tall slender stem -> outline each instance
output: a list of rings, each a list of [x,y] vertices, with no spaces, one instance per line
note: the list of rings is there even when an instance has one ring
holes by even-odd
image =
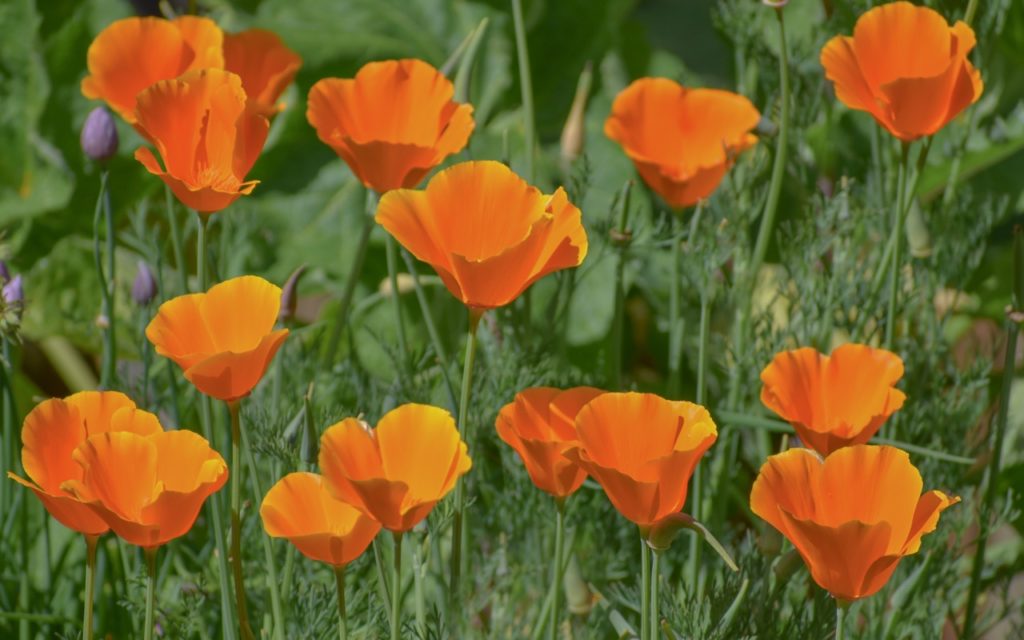
[[[105,222],[105,233],[107,268],[107,280],[104,284],[108,289],[107,305],[104,312],[108,320],[108,327],[109,337],[107,345],[109,352],[106,361],[106,365],[109,369],[106,373],[109,385],[114,385],[116,378],[116,361],[117,357],[116,338],[116,244],[114,220],[110,198],[109,183],[103,190],[102,196]]]
[[[427,637],[426,616],[426,602],[424,588],[424,584],[426,567],[424,566],[420,549],[421,545],[414,540],[412,547],[412,555],[414,574],[414,585],[415,607],[417,629],[421,637]]]
[[[564,549],[564,536],[565,498],[556,498],[555,504],[556,508],[556,532],[554,554],[554,563],[552,567],[552,579],[550,587],[550,596],[552,604],[550,612],[549,633],[550,640],[557,640],[560,619],[561,615],[559,602],[562,589],[561,584]]]
[[[401,610],[401,595],[402,591],[401,580],[401,571],[402,549],[403,532],[393,531],[394,549],[393,567],[391,585],[391,640],[397,640],[400,636]]]
[[[463,540],[466,528],[465,515],[465,479],[458,479],[456,486],[456,509],[453,521],[453,525],[449,591],[449,604],[454,605],[458,600],[460,585]],[[458,429],[463,439],[469,444],[470,436],[467,420],[472,383],[473,364],[475,358],[476,336],[481,315],[479,311],[470,310],[465,356],[460,395]],[[450,605],[449,610],[454,612],[454,607]]]
[[[4,457],[0,462],[4,464],[5,470],[16,471],[21,467],[15,454],[16,446],[16,424],[18,416],[13,386],[13,378],[14,372],[10,342],[6,336],[0,335],[0,381],[2,388],[4,402],[0,410],[3,427],[2,432]],[[7,513],[6,497],[4,507],[3,513]],[[4,481],[0,484],[7,485]],[[5,493],[1,495],[9,496]]]
[[[241,551],[241,527],[240,510],[242,479],[243,474],[241,460],[240,401],[235,401],[227,402],[231,418],[231,433],[232,461],[230,477],[231,489],[231,558],[235,585],[236,607],[239,625],[239,630],[243,640],[253,640],[254,636],[248,620]]]
[[[834,640],[843,640],[845,636],[845,625],[844,625],[846,610],[846,606],[837,601],[836,610],[836,626]]]
[[[617,260],[615,276],[615,293],[613,322],[610,340],[608,359],[611,387],[614,391],[622,388],[622,369],[625,292],[624,274],[627,257],[627,253],[631,238],[628,229],[628,219],[630,211],[630,198],[633,181],[629,179],[620,191],[618,228],[613,233],[613,240],[617,249]]]
[[[408,270],[412,278],[415,292],[428,333],[431,340],[453,412],[458,412],[458,406],[453,385],[450,374],[447,354],[433,318],[432,311],[422,285],[419,280],[418,272],[413,258],[407,251],[401,250],[402,255]]]
[[[271,610],[273,625],[273,640],[284,640],[284,631],[285,621],[284,617],[272,540],[269,536],[262,534],[260,536],[264,550],[266,568],[268,576],[268,586],[271,602]],[[239,430],[242,440],[242,446],[249,471],[249,475],[255,495],[264,496],[254,454],[245,435]]]
[[[187,293],[189,289],[188,287],[187,268],[186,268],[180,232],[175,215],[174,198],[170,187],[165,185],[165,204],[168,223],[175,263],[179,278],[181,293]]]
[[[710,326],[710,303],[708,293],[701,291],[701,300],[697,376],[696,403],[703,406],[706,402],[707,356]],[[690,537],[690,543],[688,563],[688,579],[692,588],[696,589],[700,594],[700,584],[699,575],[703,546],[699,537],[695,535]],[[703,472],[703,466],[699,464],[694,470],[690,509],[691,514],[695,519],[700,520],[702,516]]]
[[[152,640],[154,628],[155,590],[157,578],[156,558],[158,547],[146,548],[144,551],[146,561],[148,581],[147,582],[146,601],[144,631],[144,640]]]
[[[656,640],[658,635],[659,621],[659,584],[660,552],[652,549],[651,556],[651,584],[650,588],[651,592],[649,607],[650,607],[650,636],[651,640]]]
[[[978,0],[970,0],[964,16],[964,22],[970,26],[973,21],[977,10],[978,4]]]
[[[641,627],[640,640],[651,640],[652,629],[650,627],[650,607],[651,577],[650,573],[651,565],[651,550],[642,534],[641,536]]]
[[[890,243],[893,247],[891,260],[888,266],[889,274],[889,295],[886,318],[884,347],[888,348],[892,347],[896,315],[895,311],[900,280],[900,256],[902,244],[902,232],[904,225],[904,212],[905,208],[907,169],[909,153],[909,143],[903,143],[901,147],[901,156],[898,170],[897,189],[897,207],[893,217],[893,225]]]
[[[92,640],[93,618],[93,611],[95,576],[96,559],[99,536],[91,535],[84,535],[87,547],[85,586],[85,596],[83,620],[83,640]]]
[[[336,353],[339,346],[342,333],[347,323],[355,289],[362,271],[369,243],[370,236],[375,224],[372,212],[376,206],[376,193],[372,190],[368,190],[366,204],[367,214],[363,216],[363,226],[352,262],[351,268],[347,276],[339,304],[338,312],[332,327],[327,349],[323,354],[322,367],[327,368],[333,366]]]
[[[100,387],[104,389],[110,389],[113,383],[115,346],[113,308],[113,288],[112,256],[108,261],[106,270],[103,265],[103,252],[101,248],[100,233],[101,218],[106,218],[107,235],[106,244],[108,254],[113,252],[112,223],[108,199],[108,170],[102,169],[100,177],[100,187],[95,210],[93,230],[94,242],[94,260],[101,291],[102,313],[104,320]]]
[[[992,453],[985,475],[985,490],[980,508],[978,531],[975,543],[976,547],[966,608],[963,631],[960,637],[966,640],[974,640],[975,613],[985,559],[985,554],[989,532],[992,508],[998,493],[998,477],[1000,472],[1002,452],[1007,428],[1009,409],[1009,402],[1014,376],[1016,352],[1019,329],[1018,323],[1012,319],[1007,319],[1007,339],[1000,401],[991,445]]]
[[[334,567],[336,583],[337,599],[337,604],[339,616],[339,640],[347,640],[348,636],[347,629],[347,616],[345,596],[345,565]]]
[[[395,238],[388,233],[386,240],[386,261],[391,292],[390,296],[394,320],[396,327],[400,361],[400,377],[404,379],[407,375],[409,370],[409,354],[402,314],[400,294],[397,275],[397,251]]]
[[[221,505],[221,493],[214,493],[207,501],[209,518],[213,523],[216,552],[218,567],[218,577],[220,592],[222,635],[226,640],[232,640],[236,637],[233,610],[231,604],[232,588],[229,579],[228,555],[223,532],[223,519]],[[211,407],[210,399],[204,395],[200,395],[198,399],[200,418],[204,438],[210,443],[214,442],[212,426]],[[234,467],[230,472],[234,475]],[[172,371],[171,378],[175,379]]]
[[[535,146],[536,140],[532,83],[526,35],[521,0],[511,0],[513,17],[522,104],[524,112],[526,171],[529,183],[533,184],[536,179],[534,164]]]
[[[681,310],[681,304],[682,240],[675,232],[678,226],[674,217],[671,229],[672,241],[672,259],[670,279],[669,306],[669,322],[668,377],[666,394],[670,399],[678,400],[681,392],[681,363],[683,336],[683,320]]]
[[[207,288],[207,242],[206,237],[208,229],[208,217],[197,212],[198,229],[197,242],[197,269],[198,291],[205,291]]]

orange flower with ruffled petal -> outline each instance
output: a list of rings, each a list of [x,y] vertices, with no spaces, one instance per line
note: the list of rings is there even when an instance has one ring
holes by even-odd
[[[939,491],[922,492],[923,479],[904,451],[888,446],[856,445],[838,450],[823,460],[804,448],[795,448],[768,458],[754,483],[750,498],[751,509],[789,539],[799,552],[816,583],[841,601],[852,601],[872,595],[884,586],[902,558],[919,550],[922,536],[936,529],[941,511],[960,501]]]
[[[779,353],[761,373],[762,387],[761,402],[792,425],[803,443],[824,456],[842,447],[865,443],[874,436],[891,414],[900,409],[905,401],[905,394],[893,386],[903,377],[903,361],[895,353],[858,344],[845,344],[835,349],[829,357],[810,347]]]
[[[187,73],[175,79],[158,82],[138,95],[136,107],[137,128],[157,148],[163,167],[148,147],[136,149],[135,157],[150,172],[165,182],[183,204],[203,214],[221,211],[242,195],[249,195],[259,181],[243,181],[263,149],[269,127],[268,119],[259,113],[258,105],[248,105],[240,76],[220,69],[204,69]]]
[[[306,472],[294,472],[277,481],[264,498],[259,511],[267,534],[273,537],[286,538],[307,557],[338,567],[345,566],[363,553],[381,529],[379,523],[351,505],[334,497],[320,475]]]
[[[501,439],[518,453],[533,483],[540,489],[559,499],[564,499],[576,491],[587,477],[587,473],[577,464],[564,456],[563,452],[577,442],[574,420],[581,408],[603,391],[590,387],[576,387],[564,391],[548,387],[534,387],[518,393],[513,401],[501,408],[496,421],[496,429]]]
[[[561,187],[550,196],[529,185],[501,162],[478,161],[457,164],[435,175],[424,190],[400,189],[383,194],[378,206],[375,219],[417,258],[429,264],[436,270],[451,293],[470,308],[479,311],[507,305],[535,281],[554,271],[578,266],[586,256],[588,244],[579,209],[568,201],[565,191]]]
[[[756,144],[758,138],[751,132],[760,120],[760,113],[746,97],[723,90],[686,88],[667,78],[642,78],[633,82],[614,99],[611,113],[604,125],[605,134],[622,146],[646,184],[671,206],[678,208],[688,207],[710,196],[722,180],[738,154]]]
[[[281,289],[261,278],[254,276],[240,276],[215,285],[206,292],[179,296],[163,303],[146,329],[146,335],[158,353],[176,362],[184,371],[184,376],[204,394],[229,403],[248,396],[261,379],[274,356],[290,332],[286,329],[274,330],[280,307]]]
[[[207,497],[221,488],[228,478],[227,465],[221,456],[211,448],[206,440],[194,432],[181,430],[142,435],[130,432],[110,432],[91,436],[73,452],[72,457],[82,470],[82,479],[70,479],[62,483],[62,488],[90,506],[97,515],[105,521],[116,534],[131,544],[147,548],[158,547],[189,532]]]
[[[827,78],[833,82],[837,98],[850,108],[868,112],[895,137],[908,142],[937,132],[967,107],[979,99],[983,90],[982,77],[967,58],[976,43],[975,34],[969,25],[960,20],[951,28],[945,18],[935,10],[905,2],[895,2],[871,9],[859,17],[854,28],[853,37],[835,36],[824,46],[820,58]]]
[[[328,428],[321,438],[319,465],[329,488],[338,498],[352,505],[381,523],[383,527],[393,532],[406,532],[424,519],[438,502],[455,487],[457,480],[471,469],[472,463],[452,417],[447,411],[430,405],[404,404],[384,415],[373,429],[359,419],[348,418]]]
[[[134,17],[115,21],[98,34],[88,49],[87,64],[90,75],[82,80],[81,89],[86,98],[103,100],[128,123],[136,123],[135,109],[137,96],[145,89],[159,81],[173,79],[190,70],[224,67],[224,56],[222,50],[223,32],[211,19],[192,16],[182,16],[173,20],[151,17]]]
[[[364,185],[381,193],[394,189],[414,187],[448,156],[464,148],[475,126],[470,105],[453,102],[454,87],[446,77],[428,63],[413,58],[369,63],[361,68],[353,79],[326,78],[317,82],[309,92],[307,118],[323,142],[331,147],[347,164]]]
[[[579,444],[566,450],[565,455],[576,462],[603,487],[610,501],[623,516],[638,525],[645,537],[664,520],[678,514],[685,504],[689,480],[700,459],[717,439],[717,429],[705,407],[684,401],[670,401],[653,394],[635,393],[604,393],[591,400],[578,412],[575,423]]]
[[[283,109],[283,105],[278,105],[278,99],[294,78],[302,63],[301,58],[284,44],[274,32],[258,29],[251,29],[235,34],[225,34],[223,48],[225,69],[240,76],[243,88],[254,108],[264,115],[270,117]]]
[[[122,393],[110,391],[87,391],[74,394],[63,399],[49,399],[38,404],[25,418],[21,434],[23,444],[22,462],[28,481],[8,472],[7,476],[32,490],[52,516],[68,528],[87,535],[100,535],[108,530],[108,525],[76,497],[62,488],[63,482],[82,479],[82,470],[72,459],[72,452],[90,436],[108,432],[129,432],[145,435],[162,432],[162,428],[155,415],[137,408],[134,402]]]

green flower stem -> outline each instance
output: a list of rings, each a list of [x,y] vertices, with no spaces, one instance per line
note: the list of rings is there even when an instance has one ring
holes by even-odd
[[[669,330],[668,377],[666,389],[666,394],[670,400],[678,400],[681,393],[681,364],[682,348],[684,330],[681,306],[682,239],[675,233],[678,226],[674,217],[671,229],[672,243],[672,259],[670,279],[669,304]]]
[[[991,446],[992,455],[985,471],[985,490],[980,508],[978,523],[978,533],[975,543],[975,553],[965,614],[963,632],[960,637],[966,640],[973,640],[974,636],[975,616],[978,594],[980,590],[982,573],[985,561],[985,554],[994,504],[999,490],[999,476],[1003,447],[1007,428],[1010,398],[1014,376],[1015,362],[1019,325],[1014,319],[1007,319],[1007,336],[1001,394]]]
[[[408,375],[410,362],[409,354],[402,315],[400,292],[397,275],[397,250],[395,238],[388,233],[385,240],[386,250],[386,261],[390,286],[390,296],[397,334],[400,362],[400,375],[404,378]]]
[[[978,5],[978,0],[970,0],[963,19],[966,24],[971,25],[975,17]]]
[[[401,595],[402,591],[401,580],[401,569],[403,532],[397,531],[393,531],[394,548],[393,567],[391,585],[391,640],[398,640],[400,636],[401,610]]]
[[[379,597],[384,608],[386,617],[390,620],[391,616],[391,606],[387,581],[387,576],[380,548],[379,537],[373,540],[372,544],[375,566],[377,574],[378,592]]]
[[[6,336],[0,335],[0,382],[2,389],[4,402],[0,410],[3,425],[2,430],[3,457],[0,461],[4,466],[4,470],[18,471],[20,467],[18,457],[15,453],[17,446],[16,424],[18,417],[13,385],[14,372],[10,342]],[[7,482],[0,482],[4,489],[0,494],[4,499],[0,506],[4,507],[3,513],[8,513],[8,501],[13,500],[12,494],[7,491]]]
[[[641,625],[640,640],[652,640],[651,618],[650,613],[651,605],[650,601],[651,587],[651,550],[644,537],[641,533]]]
[[[214,493],[207,501],[208,517],[213,523],[218,569],[218,577],[220,592],[222,635],[226,640],[233,640],[236,636],[234,624],[234,615],[231,600],[232,593],[229,578],[228,556],[223,529],[223,520],[220,493]],[[208,442],[213,443],[211,407],[210,399],[204,395],[200,395],[198,401],[200,412],[200,420],[204,437]],[[229,472],[234,476],[234,467]]]
[[[146,560],[148,580],[147,581],[146,602],[144,632],[144,640],[152,640],[153,636],[154,626],[155,590],[157,578],[156,557],[159,547],[147,548],[144,551]]]
[[[659,570],[660,552],[652,549],[651,556],[651,592],[649,605],[650,609],[650,634],[651,640],[656,640],[658,635],[659,623]]]
[[[617,249],[617,260],[615,276],[615,292],[613,321],[608,356],[609,378],[612,390],[619,390],[622,386],[622,368],[625,292],[624,275],[628,249],[630,242],[630,235],[628,229],[628,219],[630,211],[630,198],[633,181],[629,180],[625,184],[620,192],[618,229],[613,232],[612,240]]]
[[[240,410],[239,401],[227,402],[231,418],[231,432],[232,462],[230,471],[231,497],[231,557],[233,572],[239,630],[243,640],[254,640],[254,636],[248,619],[241,550],[241,528],[240,509],[242,480]]]
[[[83,640],[92,640],[93,620],[93,609],[95,578],[96,559],[99,536],[91,535],[84,535],[87,547],[85,585],[85,598],[83,620]]]
[[[550,596],[552,603],[550,611],[549,634],[550,640],[556,640],[558,636],[558,631],[560,619],[560,607],[559,598],[562,589],[561,585],[564,550],[564,538],[565,498],[556,498],[555,502],[556,510],[556,532],[554,554],[554,563],[552,569],[552,579],[550,587]]]
[[[707,293],[701,292],[701,301],[696,394],[696,403],[703,406],[706,401],[707,356],[710,327],[710,301]],[[703,545],[699,537],[695,535],[690,537],[690,545],[688,563],[688,579],[692,587],[701,595],[699,575]],[[694,470],[690,509],[691,515],[698,521],[702,519],[703,466],[698,464]]]
[[[412,549],[412,557],[414,573],[414,590],[416,619],[417,629],[421,637],[427,637],[426,612],[426,602],[424,586],[426,567],[423,562],[421,554],[421,545],[414,542]]]
[[[836,628],[834,638],[834,640],[843,640],[845,636],[844,624],[846,611],[847,606],[842,604],[837,599],[836,614]]]
[[[165,185],[165,203],[173,254],[174,254],[175,264],[179,278],[181,293],[186,293],[189,291],[187,274],[180,232],[175,216],[174,198],[170,187]]]
[[[273,624],[273,640],[284,640],[285,635],[284,631],[285,623],[275,558],[273,550],[273,540],[263,532],[260,536],[264,550],[265,558],[265,565],[268,576],[268,586],[271,602],[271,612]],[[259,476],[255,458],[246,436],[242,434],[242,446],[248,467],[250,480],[254,495],[262,497],[264,493]]]
[[[536,180],[534,157],[536,140],[532,83],[526,34],[521,0],[511,0],[519,75],[521,96],[524,114],[524,125],[526,169],[529,184],[533,185]]]
[[[907,169],[909,153],[909,143],[903,143],[901,147],[901,154],[898,171],[897,188],[897,207],[893,217],[893,224],[890,243],[893,247],[890,261],[888,265],[889,279],[889,295],[886,318],[884,346],[891,349],[893,345],[894,327],[896,319],[896,305],[900,279],[900,256],[902,244],[902,232],[905,222],[905,212],[909,211],[909,207],[905,207],[906,193]]]
[[[347,627],[347,616],[345,596],[345,565],[334,567],[337,595],[337,602],[339,617],[339,640],[347,640],[348,636]]]
[[[465,479],[460,478],[457,482],[455,490],[456,509],[453,521],[449,590],[449,611],[453,613],[459,600],[462,557],[462,549],[466,530],[465,509]],[[458,428],[460,435],[468,445],[470,438],[468,419],[468,410],[472,386],[472,378],[475,355],[477,330],[482,313],[470,309],[464,365],[460,394]]]
[[[100,176],[100,187],[95,209],[93,231],[95,268],[99,279],[102,305],[102,313],[104,320],[100,386],[103,390],[112,388],[115,372],[115,326],[113,314],[114,310],[114,285],[113,226],[109,203],[108,184],[109,171],[103,169]],[[109,255],[106,270],[103,265],[100,235],[101,217],[106,219],[106,250]]]
[[[197,247],[197,291],[204,292],[207,288],[207,245],[208,217],[196,212],[198,224]]]
[[[412,278],[415,292],[428,333],[430,337],[453,412],[458,412],[458,406],[449,370],[449,361],[441,339],[434,322],[431,308],[423,288],[413,257],[404,248],[401,252],[408,271]]]
[[[323,355],[322,368],[329,368],[333,366],[342,333],[348,321],[348,317],[357,283],[361,274],[369,243],[371,233],[375,226],[374,218],[372,214],[376,206],[376,194],[371,190],[367,190],[366,213],[363,217],[363,226],[351,267],[346,279],[339,304],[338,312],[332,327],[327,349]]]

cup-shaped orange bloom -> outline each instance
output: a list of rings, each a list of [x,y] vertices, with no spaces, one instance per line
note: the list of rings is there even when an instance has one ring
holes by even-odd
[[[223,32],[211,19],[191,16],[182,16],[174,20],[151,17],[134,17],[115,21],[98,34],[88,49],[87,62],[90,75],[82,80],[81,89],[86,98],[103,100],[128,123],[136,123],[136,98],[142,91],[158,81],[173,79],[190,70],[223,67],[224,59],[222,50]]]
[[[240,276],[215,285],[205,293],[181,295],[164,303],[147,327],[146,334],[158,353],[173,360],[183,369],[185,377],[201,392],[211,397],[230,402],[246,397],[262,378],[269,364],[289,333],[287,329],[274,330],[280,307],[281,289],[261,278],[254,276]]]
[[[108,525],[77,497],[61,488],[65,481],[82,479],[82,470],[72,459],[72,452],[90,436],[103,433],[124,431],[144,435],[162,432],[162,428],[156,416],[148,412],[137,409],[135,403],[122,393],[110,391],[87,391],[74,394],[66,398],[44,400],[25,417],[21,434],[23,444],[22,461],[28,481],[9,472],[7,476],[32,490],[52,516],[68,528],[87,535],[100,535],[108,530]]]
[[[576,416],[583,406],[603,392],[593,387],[576,387],[564,391],[549,387],[534,387],[518,393],[513,401],[501,408],[496,421],[496,429],[501,439],[519,454],[533,483],[540,489],[557,498],[563,499],[575,492],[587,477],[587,473],[576,463],[563,456],[565,450],[578,443],[574,424]]]
[[[338,567],[347,565],[364,552],[382,527],[379,523],[351,505],[333,496],[321,475],[305,472],[296,472],[287,475],[275,484],[266,495],[259,511],[268,536],[286,538],[307,557]]]
[[[378,206],[375,219],[417,258],[429,264],[436,270],[451,293],[471,309],[482,310],[503,306],[511,302],[536,280],[554,271],[578,266],[586,256],[588,244],[579,209],[568,201],[565,191],[561,187],[551,195],[544,195],[498,161],[478,161],[457,164],[435,175],[424,190],[401,189],[384,194]]]
[[[308,93],[307,119],[316,130],[319,138],[340,156],[365,186],[381,193],[394,189],[414,187],[448,156],[464,148],[475,125],[472,115],[472,106],[453,101],[454,87],[448,79],[428,63],[413,58],[369,63],[361,68],[353,79],[326,78],[317,82]]]
[[[746,97],[723,90],[686,88],[667,78],[642,78],[633,82],[614,99],[611,113],[604,125],[605,135],[620,144],[647,185],[672,207],[680,208],[693,205],[712,194],[734,162],[735,156],[754,145],[758,139],[751,132],[760,120],[760,113]]]
[[[207,497],[221,488],[229,477],[226,462],[202,437],[191,431],[180,430],[156,433],[144,436],[129,432],[108,432],[90,437],[73,452],[72,457],[82,470],[82,478],[64,481],[62,487],[90,506],[97,515],[105,521],[116,534],[131,544],[147,548],[158,547],[188,532]]]
[[[266,140],[269,123],[256,107],[247,107],[247,98],[239,75],[213,68],[189,72],[175,79],[157,82],[138,95],[136,107],[137,128],[157,148],[163,167],[148,147],[136,149],[135,157],[151,173],[161,178],[184,205],[204,214],[220,211],[242,196],[251,193],[258,181],[243,181],[256,161]]]
[[[889,351],[858,344],[846,344],[836,348],[829,357],[809,347],[779,353],[761,373],[762,386],[761,397],[762,403],[792,425],[803,443],[824,456],[842,447],[865,443],[874,436],[891,414],[901,409],[906,395],[894,386],[903,376],[903,363],[899,356]]]
[[[278,100],[301,67],[301,58],[284,44],[274,32],[258,29],[251,29],[235,34],[225,34],[223,43],[224,67],[227,71],[237,74],[242,79],[242,85],[253,108],[269,117],[281,110],[284,105],[278,105]]]
[[[437,502],[454,488],[459,477],[468,472],[472,465],[465,443],[461,439],[451,415],[442,409],[428,405],[404,404],[384,415],[373,429],[359,419],[348,418],[332,426],[322,435],[319,464],[328,486],[334,495],[372,517],[393,533],[408,531],[427,516]]]
[[[795,448],[768,458],[753,485],[750,500],[751,509],[790,540],[801,555],[816,583],[840,600],[851,601],[870,596],[883,587],[903,557],[918,552],[922,537],[936,528],[940,513],[960,499],[934,490],[922,495],[923,479],[904,451],[888,446],[856,445],[838,450],[823,460],[804,448]]]
[[[961,21],[950,27],[945,18],[935,10],[905,2],[895,2],[870,9],[857,20],[852,37],[836,36],[824,46],[820,58],[827,78],[833,82],[838,99],[851,108],[868,112],[893,135],[905,142],[933,134],[980,97],[984,87],[981,76],[967,58],[976,43],[975,34],[969,25]]]
[[[680,512],[686,500],[689,480],[700,459],[717,438],[717,429],[707,410],[700,405],[683,401],[670,401],[653,394],[631,393],[605,393],[593,399],[579,411],[575,422],[579,443],[565,451],[568,458],[574,460],[602,486],[611,502],[622,515],[639,526],[644,536],[664,519]]]

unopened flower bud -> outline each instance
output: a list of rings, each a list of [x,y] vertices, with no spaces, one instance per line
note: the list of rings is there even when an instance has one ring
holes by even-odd
[[[2,290],[2,297],[7,306],[20,306],[24,300],[24,292],[22,278],[20,274],[15,276],[4,284]]]
[[[281,322],[287,322],[294,319],[297,310],[298,294],[297,289],[299,281],[306,269],[305,265],[302,265],[291,274],[282,289],[281,301],[278,320]]]
[[[83,151],[91,160],[103,164],[117,153],[119,140],[114,120],[109,111],[104,106],[94,108],[88,116],[82,128],[80,140]]]
[[[571,108],[560,138],[560,148],[562,160],[567,169],[579,156],[582,152],[585,138],[585,112],[592,79],[592,67],[588,61],[579,79]]]
[[[132,297],[136,304],[140,306],[147,306],[154,300],[158,292],[158,285],[155,277],[152,271],[146,263],[140,260],[138,263],[137,273],[132,286]]]

